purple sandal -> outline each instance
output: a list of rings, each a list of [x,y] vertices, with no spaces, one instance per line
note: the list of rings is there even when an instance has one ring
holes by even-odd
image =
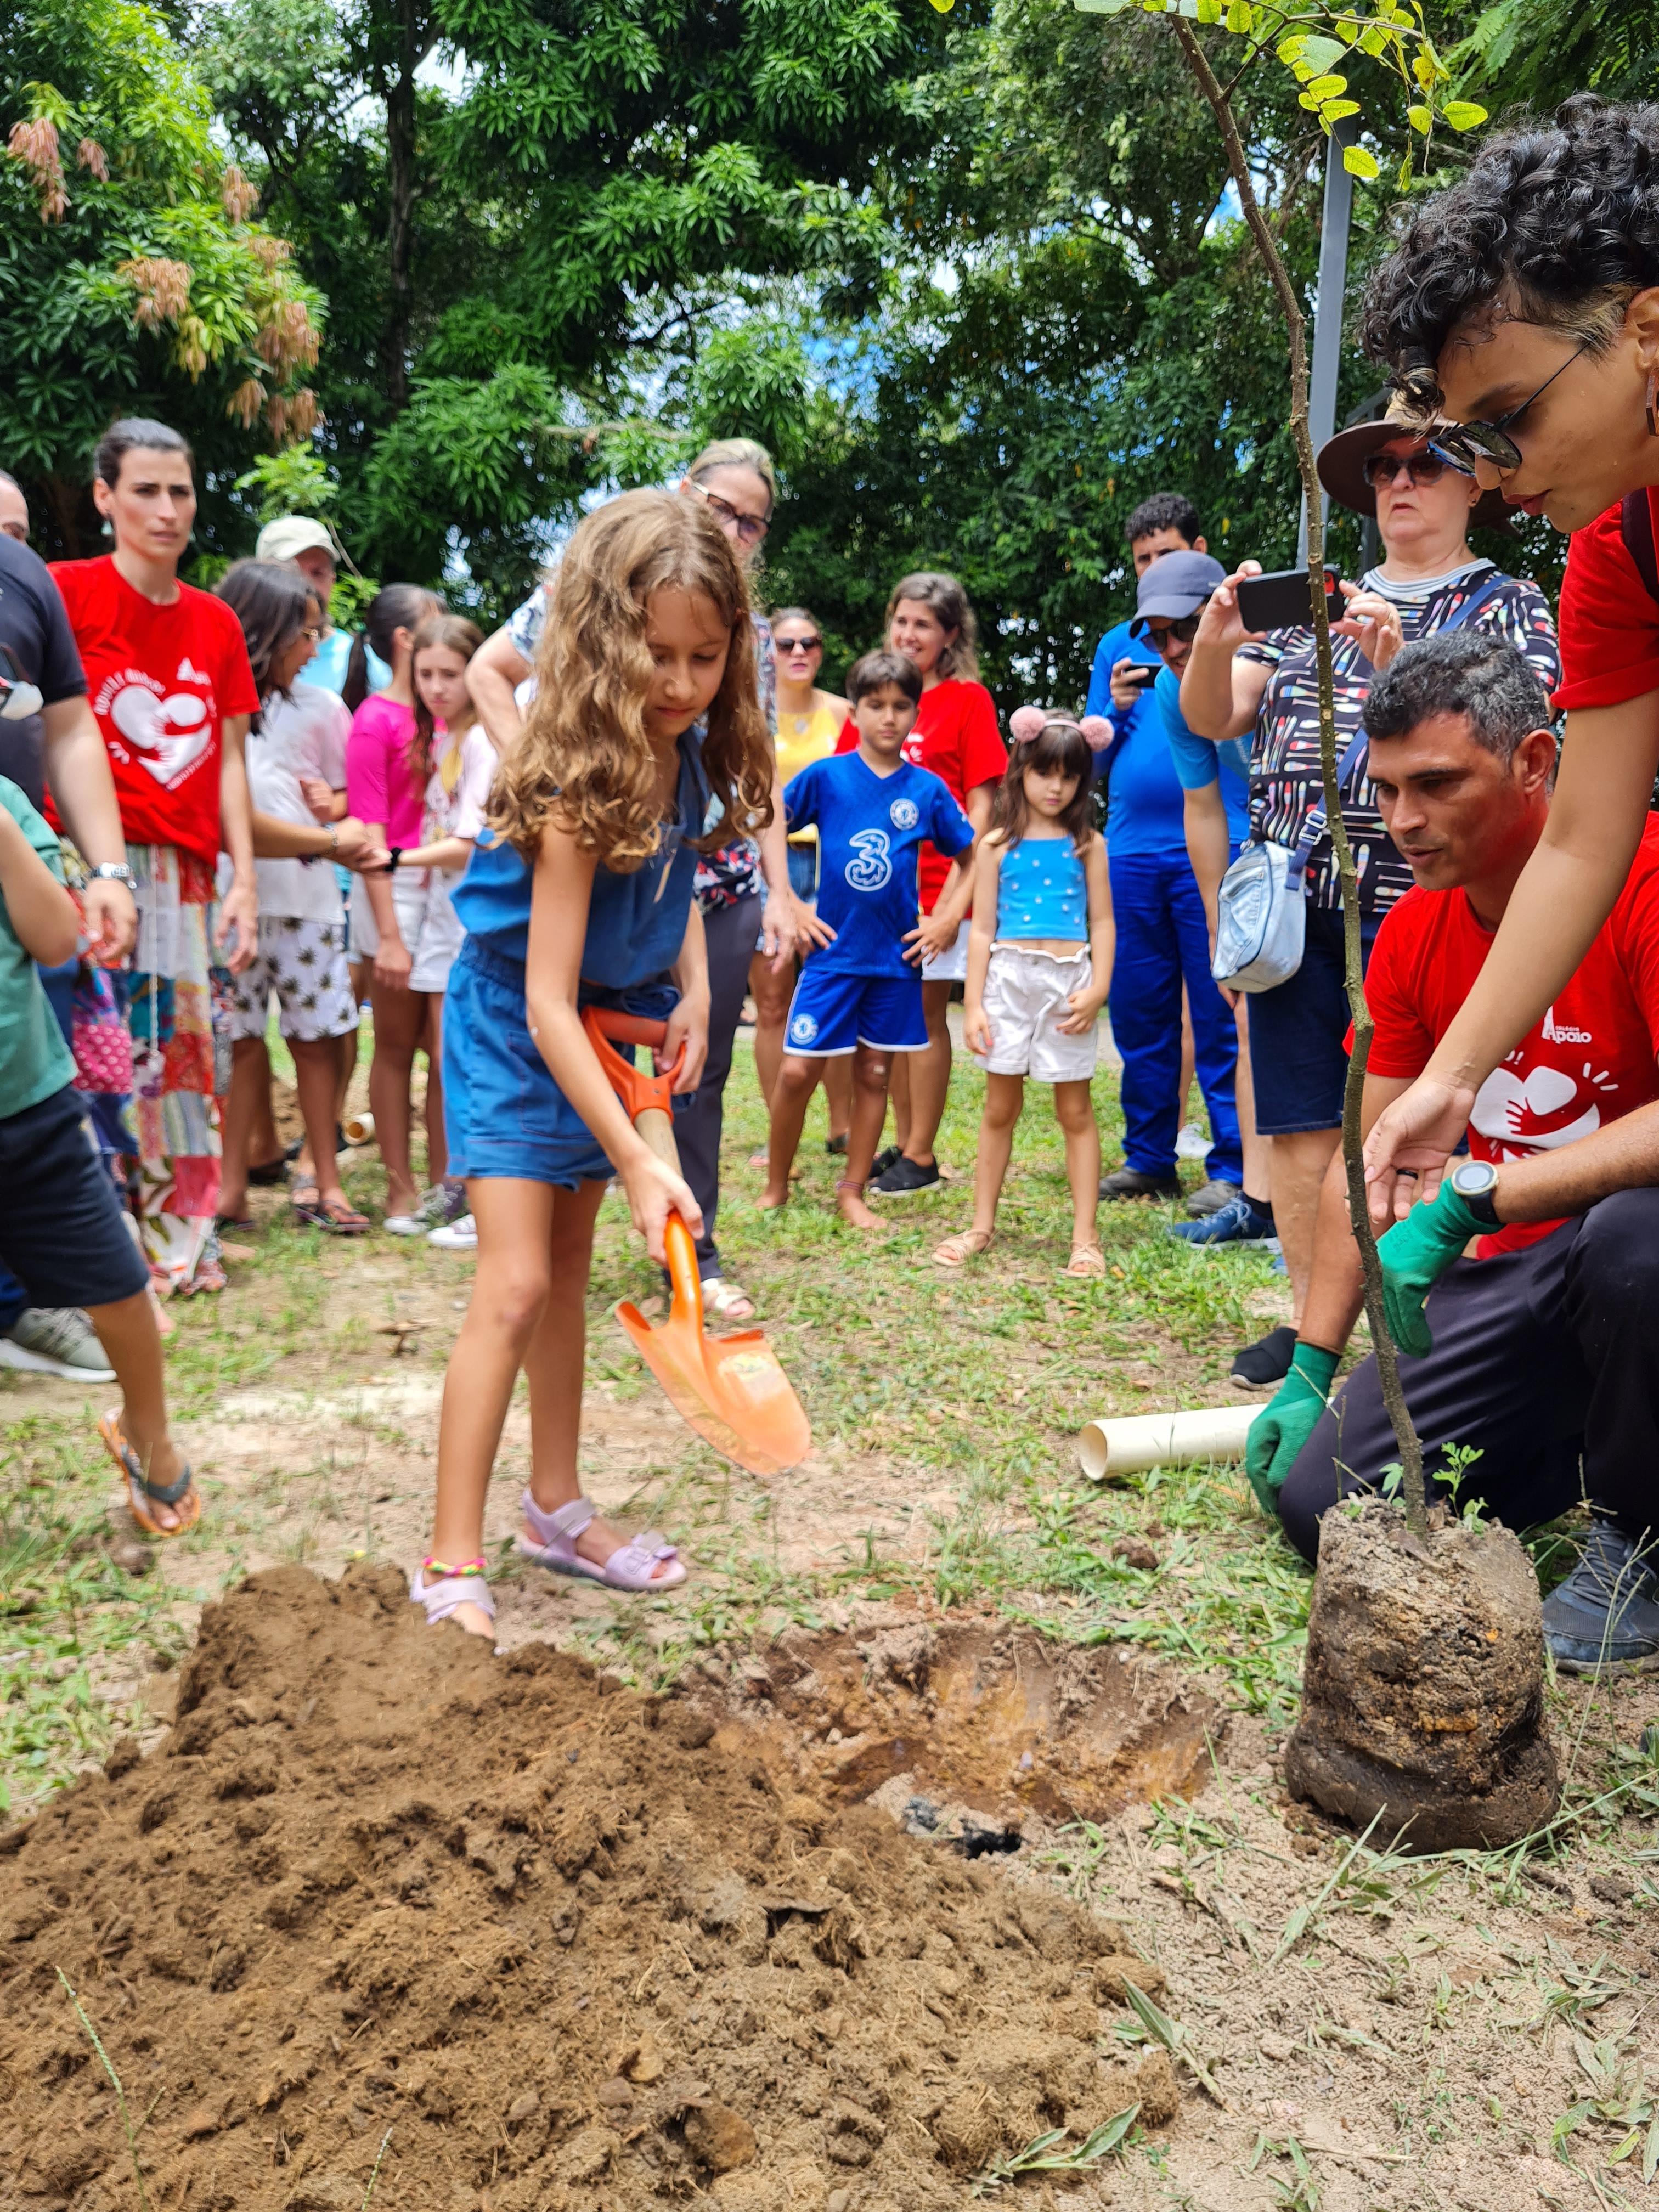
[[[481,1558],[453,1569],[429,1557],[416,1572],[410,1586],[410,1599],[423,1607],[428,1626],[435,1626],[451,1618],[463,1602],[477,1605],[494,1622],[496,1607],[483,1573],[486,1562]],[[438,1569],[437,1577],[428,1583],[426,1578],[428,1570]]]
[[[521,1501],[526,1520],[538,1540],[533,1544],[520,1535],[516,1547],[520,1557],[552,1572],[592,1581],[617,1590],[662,1592],[678,1586],[687,1579],[687,1570],[660,1531],[650,1530],[618,1547],[602,1565],[578,1555],[575,1540],[598,1516],[598,1508],[582,1496],[550,1513],[541,1510],[526,1488]],[[657,1564],[665,1561],[673,1563],[664,1574],[653,1574]]]

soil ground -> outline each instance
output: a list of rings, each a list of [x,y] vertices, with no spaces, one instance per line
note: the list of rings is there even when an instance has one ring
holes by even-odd
[[[1173,2040],[1182,2106],[1168,2125],[1140,2123],[1083,2174],[1007,2182],[1009,2196],[1126,2206],[1370,2208],[1639,2204],[1659,2158],[1652,2051],[1659,1773],[1635,1748],[1659,1701],[1652,1680],[1550,1686],[1551,1729],[1569,1784],[1563,1822],[1532,1852],[1412,1862],[1373,1851],[1285,1798],[1277,1759],[1295,1703],[1310,1583],[1231,1469],[1164,1469],[1097,1491],[1080,1479],[1072,1442],[1087,1416],[1226,1401],[1231,1352],[1281,1315],[1285,1289],[1262,1254],[1190,1254],[1146,1206],[1104,1216],[1106,1283],[1064,1281],[1066,1194],[1045,1098],[1032,1095],[997,1244],[978,1268],[947,1276],[928,1254],[968,1211],[963,1181],[893,1211],[892,1228],[861,1241],[836,1224],[816,1113],[797,1201],[780,1218],[754,1212],[762,1118],[746,1054],[733,1079],[722,1245],[812,1414],[816,1446],[802,1469],[769,1486],[731,1470],[678,1424],[606,1315],[615,1298],[658,1291],[618,1205],[606,1204],[592,1287],[583,1480],[606,1510],[665,1528],[695,1568],[672,1598],[624,1600],[516,1572],[508,1553],[529,1437],[515,1408],[491,1500],[506,1684],[553,1698],[555,1718],[503,1721],[480,1753],[444,1717],[474,1663],[448,1637],[410,1639],[385,1594],[424,1548],[437,1401],[471,1262],[379,1237],[358,1247],[293,1230],[279,1194],[256,1194],[257,1227],[226,1296],[180,1309],[169,1368],[208,1509],[195,1535],[158,1553],[131,1549],[90,1425],[104,1395],[0,1374],[5,1473],[0,1540],[0,1778],[22,1820],[130,1734],[144,1762],[79,1790],[0,1871],[7,1910],[48,1838],[63,1859],[26,1944],[27,2063],[14,1996],[1,2200],[106,2212],[138,2199],[85,2036],[52,1969],[70,1972],[128,2091],[151,2204],[233,2203],[359,2207],[387,2125],[375,2203],[506,2207],[526,2122],[495,2116],[503,2154],[471,2160],[483,2105],[451,2125],[322,2061],[303,2151],[252,2102],[270,2058],[268,1969],[290,1939],[259,1920],[241,1796],[197,1792],[184,1852],[140,1813],[163,1779],[228,1756],[216,1742],[179,1759],[179,1684],[200,1711],[211,1655],[185,1662],[204,1602],[270,1569],[352,1570],[347,1601],[305,1576],[276,1584],[398,1644],[356,1726],[306,1723],[275,1653],[250,1707],[287,1779],[273,1796],[298,1867],[382,1815],[353,1804],[357,1754],[381,1789],[394,1752],[449,1822],[495,1818],[494,1778],[534,1771],[599,1694],[590,1675],[547,1668],[549,1643],[597,1663],[631,1716],[662,1711],[713,1725],[703,1747],[662,1761],[663,1819],[702,1823],[737,1765],[762,1777],[772,1823],[804,1855],[866,1849],[929,1942],[959,1843],[1018,1842],[967,1863],[977,1899],[1057,1887],[1114,1923],[1167,1990],[1152,2027],[1110,2002],[1082,2036],[1103,2079]],[[652,2124],[664,2197],[859,2212],[974,2201],[966,2155],[1008,2156],[1008,2134],[892,2167],[835,2160],[786,2063],[744,2110],[741,2062],[701,2021],[696,2043],[665,2054],[754,2128],[757,2157],[721,2175],[698,2150],[695,2102]],[[991,2017],[973,2014],[952,2063],[982,2106],[1075,2130],[1107,2114],[1042,2071],[969,2074]],[[469,1911],[495,1942],[510,1912],[482,1869],[421,1830],[454,1946]],[[1023,2032],[1048,2034],[1054,1964],[1028,1940],[996,1956],[994,1999]],[[540,2204],[571,2142],[615,2115],[580,2069],[580,2110],[538,2096]],[[368,1838],[356,1888],[318,1905],[337,1954],[386,1901],[385,1832]],[[466,1978],[482,2020],[518,2019],[511,1985],[561,1946],[544,1912],[523,1968],[476,1960]],[[399,2066],[451,2039],[422,1989],[430,1959],[398,2014]],[[967,1177],[981,1085],[960,1071],[940,1152]],[[22,2118],[48,2112],[100,2155],[46,2171]],[[611,2152],[571,2203],[633,2206]],[[619,1730],[646,1801],[660,1779],[639,1717]],[[177,1918],[189,1975],[133,1966]],[[372,2064],[384,2019],[378,2003],[334,2033]],[[557,1974],[533,1984],[538,2035],[576,1998]],[[1572,1527],[1528,1540],[1547,1581],[1571,1559]],[[691,1943],[693,1975],[775,1971],[720,1965],[718,1934]],[[234,1989],[213,1990],[213,1945],[248,1954]],[[374,1211],[384,1188],[372,1152],[348,1182]],[[769,1881],[722,1831],[717,1850],[757,1892]],[[606,1954],[591,1992],[621,2043]],[[681,1908],[639,1895],[652,1944]],[[234,2162],[252,2145],[271,2164],[256,2186]],[[1109,1131],[1115,1085],[1103,1071],[1097,1092]],[[897,1981],[880,2005],[910,2021]]]

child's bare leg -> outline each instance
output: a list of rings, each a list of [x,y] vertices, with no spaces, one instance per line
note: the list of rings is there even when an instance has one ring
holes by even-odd
[[[260,1083],[268,1078],[268,1056],[262,1039],[238,1037],[232,1045],[232,1079],[222,1112],[220,1213],[230,1219],[240,1219],[246,1207],[253,1128],[258,1113]]]
[[[484,1500],[516,1376],[551,1292],[555,1200],[564,1195],[545,1183],[520,1178],[480,1178],[468,1182],[468,1200],[478,1228],[477,1264],[471,1298],[448,1364],[441,1415],[432,1558],[453,1566],[471,1560],[482,1553]],[[493,1624],[480,1606],[462,1604],[454,1616],[469,1632],[493,1637]],[[586,1266],[579,1286],[586,1291]]]
[[[427,996],[428,1016],[423,1041],[428,1060],[425,1103],[427,1144],[427,1181],[432,1186],[444,1182],[447,1170],[447,1141],[444,1120],[441,1071],[443,995],[434,993]]]
[[[849,1133],[852,1105],[852,1072],[848,1058],[843,1055],[826,1063],[823,1079],[828,1115],[829,1134],[831,1138],[844,1137]]]
[[[987,1074],[987,1089],[975,1158],[973,1231],[988,1239],[994,1228],[998,1208],[1011,1158],[1014,1131],[1023,1109],[1024,1077],[994,1073]]]
[[[1087,1249],[1097,1246],[1097,1215],[1101,1156],[1098,1127],[1095,1115],[1090,1083],[1079,1080],[1058,1083],[1054,1086],[1055,1117],[1063,1133],[1067,1176],[1073,1203],[1073,1249]]]
[[[264,1038],[248,1041],[253,1044],[258,1062],[253,1107],[253,1117],[247,1157],[251,1164],[264,1165],[273,1164],[283,1157],[284,1149],[274,1121],[271,1063]]]
[[[585,1355],[585,1312],[593,1228],[605,1186],[591,1182],[573,1192],[556,1192],[550,1246],[550,1285],[523,1362],[529,1389],[532,1437],[531,1494],[543,1513],[551,1513],[580,1496],[578,1459]],[[600,1565],[629,1539],[605,1519],[594,1518],[574,1540],[579,1555]],[[670,1562],[659,1562],[656,1573],[670,1573]],[[526,1536],[539,1541],[537,1532],[526,1526]]]
[[[410,1161],[411,1088],[414,1057],[424,1029],[426,995],[376,981],[370,986],[374,1024],[374,1048],[369,1079],[369,1093],[377,1142],[387,1177],[387,1213],[412,1212],[421,1196],[413,1179]]]
[[[123,1392],[122,1429],[145,1468],[149,1480],[159,1487],[168,1487],[184,1472],[184,1461],[169,1433],[161,1343],[148,1287],[125,1300],[88,1307],[88,1314]],[[181,1524],[184,1498],[172,1507],[147,1498],[144,1508],[160,1526],[169,1529]]]
[[[892,1063],[890,1056],[860,1044],[853,1056],[853,1100],[845,1172],[836,1186],[837,1209],[851,1226],[872,1230],[880,1224],[862,1198],[884,1123]]]
[[[309,1178],[317,1187],[319,1203],[345,1202],[337,1163],[334,1110],[337,1060],[337,1040],[329,1037],[308,1041],[289,1039],[289,1048],[295,1061],[296,1085],[310,1160]],[[302,1177],[306,1172],[304,1154],[299,1165]]]
[[[823,1058],[787,1054],[783,1056],[771,1094],[768,1182],[758,1205],[768,1211],[784,1205],[788,1198],[790,1170],[794,1161],[809,1102],[826,1062]]]
[[[902,1152],[907,1149],[909,1135],[910,1115],[909,1054],[899,1054],[890,1072],[890,1093],[894,1121],[895,1139]],[[880,1133],[878,1130],[877,1145],[878,1150]]]

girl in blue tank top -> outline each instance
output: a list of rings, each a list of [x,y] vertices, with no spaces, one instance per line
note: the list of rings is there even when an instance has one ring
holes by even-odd
[[[607,1182],[619,1176],[637,1229],[660,1264],[669,1210],[701,1226],[691,1190],[639,1137],[589,1044],[580,1014],[592,1002],[668,1019],[659,1066],[686,1048],[677,1092],[695,1091],[706,1054],[709,1006],[702,924],[691,895],[700,852],[768,816],[774,771],[770,735],[758,702],[746,586],[727,540],[702,507],[667,493],[632,492],[586,517],[570,540],[550,590],[535,694],[520,738],[503,762],[454,909],[469,933],[452,970],[443,1024],[443,1085],[452,1171],[465,1176],[478,1239],[474,1292],[447,1369],[441,1424],[433,1548],[410,1589],[433,1623],[453,1617],[471,1633],[494,1634],[482,1547],[485,1494],[518,1370],[529,1378],[532,1467],[518,1550],[536,1565],[626,1589],[666,1589],[686,1578],[673,1547],[654,1532],[627,1540],[580,1493],[576,1466],[585,1353],[585,1307],[594,1223]]]
[[[1103,1276],[1105,1262],[1095,1227],[1101,1152],[1091,1087],[1097,1056],[1097,1024],[1110,985],[1115,938],[1103,842],[1093,824],[1091,789],[1094,754],[1111,741],[1111,726],[1097,716],[1078,722],[1025,706],[1011,718],[1015,745],[976,859],[965,995],[964,1037],[987,1068],[987,1091],[976,1155],[973,1226],[945,1240],[933,1254],[937,1264],[957,1268],[989,1247],[1028,1075],[1052,1084],[1074,1207],[1072,1250],[1064,1274],[1079,1278]]]

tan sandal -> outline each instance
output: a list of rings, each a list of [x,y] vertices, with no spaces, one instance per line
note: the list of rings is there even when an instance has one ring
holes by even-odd
[[[1099,1244],[1077,1244],[1073,1246],[1068,1264],[1059,1272],[1061,1276],[1073,1279],[1103,1279],[1106,1270],[1103,1250]]]
[[[994,1231],[980,1231],[971,1228],[946,1239],[931,1255],[934,1263],[947,1268],[959,1268],[973,1259],[982,1256],[989,1249],[994,1240]]]

